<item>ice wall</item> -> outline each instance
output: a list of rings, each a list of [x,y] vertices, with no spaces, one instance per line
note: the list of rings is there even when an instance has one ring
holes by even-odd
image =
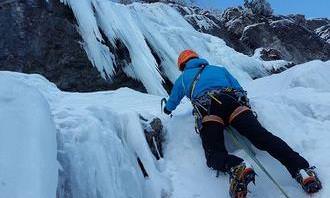
[[[115,47],[115,40],[118,39],[122,41],[129,51],[131,62],[126,64],[124,70],[127,75],[132,77],[141,81],[149,93],[161,95],[166,95],[163,85],[163,76],[174,82],[179,73],[176,66],[176,62],[179,52],[187,48],[191,48],[198,52],[201,56],[207,58],[211,64],[219,64],[225,66],[244,82],[247,81],[253,77],[266,75],[267,72],[262,68],[262,61],[238,53],[226,45],[222,39],[198,32],[173,8],[167,5],[161,3],[147,4],[135,3],[128,6],[116,3],[106,0],[61,0],[71,7],[77,20],[80,32],[84,41],[83,45],[91,61],[98,69],[104,77],[107,75],[111,77],[115,75],[116,62],[114,54],[111,53],[103,40],[109,40]],[[105,39],[100,32],[104,33]]]
[[[57,153],[56,134],[55,126],[52,120],[48,103],[37,89],[20,82],[2,72],[0,76],[0,152],[0,197],[7,198],[55,198],[57,185],[58,165],[56,158]]]

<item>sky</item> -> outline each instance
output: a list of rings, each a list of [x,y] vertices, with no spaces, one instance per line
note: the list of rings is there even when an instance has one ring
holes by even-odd
[[[304,14],[307,18],[311,18],[324,17],[330,18],[330,0],[268,0],[274,10],[275,14],[281,14],[285,15],[290,14]],[[243,5],[243,0],[195,0],[197,4],[203,7],[208,8],[217,8],[224,9],[232,6]]]

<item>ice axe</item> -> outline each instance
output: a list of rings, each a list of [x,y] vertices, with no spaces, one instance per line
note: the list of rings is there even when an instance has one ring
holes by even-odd
[[[166,105],[167,101],[167,99],[166,98],[162,98],[161,101],[161,113],[163,113],[164,105]],[[173,115],[171,113],[170,115],[171,119]]]

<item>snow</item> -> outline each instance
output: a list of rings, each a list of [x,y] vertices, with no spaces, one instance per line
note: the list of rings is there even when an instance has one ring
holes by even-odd
[[[295,23],[290,19],[282,19],[274,21],[273,21],[269,24],[274,27],[279,26],[287,26],[285,25]]]
[[[330,71],[328,67],[329,67],[330,61],[324,62],[316,60],[317,61],[313,61],[300,65],[298,65],[280,74],[265,77],[259,80],[253,81],[252,82],[256,86],[252,89],[254,93],[264,94],[265,93],[271,93],[273,94],[277,92],[281,93],[288,89],[299,88],[308,88],[317,90],[325,92],[330,92],[330,79],[326,76],[330,75]],[[271,83],[265,80],[270,79],[276,82]]]
[[[315,30],[315,33],[325,40],[326,40],[326,42],[330,43],[330,24],[326,25],[320,27]]]
[[[324,189],[320,193],[312,196],[325,198],[330,194],[329,190],[326,186],[329,182],[329,162],[326,158],[329,147],[327,140],[329,136],[328,130],[330,126],[330,114],[329,110],[330,98],[330,85],[328,77],[330,73],[329,67],[330,62],[313,61],[305,64],[294,67],[280,74],[274,75],[251,81],[247,88],[253,107],[258,113],[259,119],[265,127],[288,142],[296,150],[309,160],[311,164],[316,166],[324,185]],[[197,197],[209,197],[213,198],[226,195],[228,188],[228,176],[222,175],[218,178],[214,177],[216,173],[208,169],[204,162],[203,153],[200,140],[192,131],[193,119],[190,115],[189,108],[181,106],[169,123],[169,131],[173,133],[169,140],[168,160],[177,161],[172,163],[168,170],[172,176],[174,190],[173,197],[182,197],[186,198]],[[284,188],[289,193],[290,197],[310,197],[304,194],[298,185],[281,165],[264,152],[257,151],[257,157]],[[284,197],[249,158],[243,151],[236,151],[235,153],[249,161],[256,168],[258,176],[256,186],[251,186],[251,192],[250,197]]]
[[[261,121],[266,127],[284,139],[299,152],[309,160],[311,164],[316,166],[325,189],[314,197],[328,197],[330,192],[326,185],[330,182],[329,177],[329,162],[326,158],[329,147],[327,140],[329,136],[328,130],[330,126],[330,114],[328,110],[330,102],[329,70],[330,62],[313,61],[308,63],[294,67],[280,74],[267,77],[254,81],[247,87],[253,102],[253,106],[257,111]],[[296,190],[292,189],[290,193],[296,197],[305,197],[305,195],[299,195]]]
[[[126,74],[141,81],[150,94],[143,94],[126,88],[110,91],[87,93],[72,93],[59,91],[55,85],[38,75],[30,75],[8,72],[0,72],[0,119],[4,121],[0,126],[0,197],[28,197],[34,198],[55,197],[86,198],[112,197],[119,198],[215,198],[228,196],[228,176],[221,174],[218,179],[215,172],[206,167],[205,160],[200,138],[194,131],[194,123],[189,102],[185,98],[170,118],[160,112],[160,100],[166,93],[162,85],[164,75],[173,82],[180,73],[175,66],[178,53],[183,49],[192,48],[212,64],[223,65],[236,77],[248,92],[253,107],[258,113],[260,122],[268,129],[285,140],[296,150],[316,166],[324,185],[324,190],[312,197],[329,198],[330,171],[328,171],[330,164],[326,154],[329,149],[330,105],[330,62],[314,61],[296,66],[276,75],[268,76],[269,64],[281,65],[280,62],[264,62],[255,57],[249,57],[239,53],[228,47],[222,39],[195,31],[175,9],[161,3],[149,4],[134,3],[128,6],[104,0],[61,0],[71,7],[77,19],[79,31],[83,39],[83,46],[91,61],[105,78],[114,76],[117,62],[103,41],[107,39],[114,44],[115,39],[120,39],[129,50],[131,61],[123,68]],[[166,129],[166,142],[164,146],[164,159],[157,161],[153,156],[147,144],[139,115],[161,118]],[[256,156],[265,166],[292,197],[308,197],[280,164],[263,152],[257,151]],[[234,149],[230,151],[244,158],[255,167],[258,174],[257,185],[250,188],[250,197],[260,198],[283,197],[273,185],[243,151]],[[150,177],[144,178],[136,158],[140,158]],[[153,51],[162,59],[159,66],[151,51]],[[279,21],[275,24],[280,24],[288,21]],[[107,38],[103,38],[102,31]]]
[[[290,66],[290,65],[294,63],[290,62],[289,62],[285,60],[276,60],[272,61],[267,61],[263,62],[263,65],[266,70],[272,72],[270,71],[275,71],[286,70],[288,65]]]
[[[112,78],[116,65],[116,61],[113,55],[102,42],[105,38],[101,37],[99,29],[103,31],[106,37],[113,43],[115,39],[120,39],[128,49],[130,54],[131,60],[124,69],[126,74],[136,79],[141,81],[146,88],[148,93],[160,95],[167,95],[163,87],[163,80],[162,75],[164,75],[173,83],[180,73],[176,66],[175,67],[179,52],[187,48],[191,48],[198,52],[201,56],[209,59],[211,63],[224,65],[235,74],[240,75],[243,81],[248,81],[256,75],[267,75],[267,72],[260,66],[262,62],[239,53],[228,47],[222,39],[198,32],[173,8],[165,4],[160,3],[148,4],[134,3],[127,6],[109,1],[103,0],[61,0],[66,4],[70,5],[77,19],[80,33],[83,39],[83,45],[91,61],[98,69],[104,77],[108,75]],[[152,54],[148,44],[157,54],[162,59],[159,66]]]
[[[200,8],[196,7],[184,7],[174,4],[172,6],[177,9],[183,9],[186,13],[184,16],[184,17],[187,21],[191,21],[191,23],[195,23],[197,24],[199,28],[197,29],[198,31],[203,30],[209,30],[215,27],[218,28],[220,28],[214,21],[209,18],[208,17],[209,13],[205,13],[207,12],[204,10],[200,10]],[[218,11],[214,10],[215,15],[212,15],[212,17],[218,17],[222,14]]]
[[[189,21],[189,20],[192,21],[196,22],[197,26],[198,24],[199,29],[204,30],[208,30],[214,27],[218,27],[219,29],[219,27],[215,22],[208,18],[202,15],[194,14],[190,15],[186,15],[185,18],[185,19]]]
[[[264,48],[259,48],[255,49],[253,57],[257,59],[262,59],[260,58],[262,54],[261,53]]]
[[[228,175],[220,174],[219,178],[215,177],[216,172],[207,168],[200,139],[194,131],[194,123],[189,102],[185,98],[170,118],[160,112],[160,101],[161,97],[137,92],[127,88],[110,91],[90,93],[77,93],[61,92],[52,84],[38,75],[29,75],[6,72],[0,72],[0,76],[5,79],[13,79],[19,84],[33,88],[34,92],[42,94],[49,104],[57,132],[58,148],[58,159],[61,165],[59,180],[58,197],[126,197],[158,198],[163,197],[183,198],[204,197],[212,198],[228,196]],[[248,81],[246,87],[253,107],[258,113],[260,122],[268,129],[285,140],[296,150],[309,160],[311,164],[316,166],[325,189],[312,197],[326,198],[330,193],[326,185],[330,183],[330,174],[328,170],[330,162],[326,157],[326,152],[330,149],[328,142],[330,122],[330,83],[328,78],[330,62],[312,61],[289,69],[279,74]],[[167,132],[164,148],[164,159],[157,161],[153,156],[145,140],[140,120],[139,115],[150,117],[156,116],[161,118]],[[286,169],[264,152],[257,151],[257,157],[271,173],[291,197],[307,197],[296,182],[292,179]],[[250,186],[250,197],[260,198],[283,197],[280,193],[243,151],[235,149],[230,151],[244,158],[255,167],[258,174],[256,186]],[[149,178],[144,178],[137,163],[138,156],[149,174]],[[29,107],[26,111],[32,111]],[[227,137],[226,141],[232,141]],[[56,164],[53,158],[52,163]]]
[[[262,67],[263,65],[264,69],[270,73],[283,70],[286,70],[288,66],[294,65],[292,64],[294,63],[284,60],[275,60],[271,61],[263,61],[262,63]],[[261,59],[262,54],[261,53],[264,48],[257,48],[254,53],[253,58],[258,59],[261,61],[262,61],[262,57]]]
[[[242,33],[244,36],[244,32],[248,31],[251,27],[252,28],[256,27],[260,25],[264,25],[266,23],[264,22],[260,23],[257,23],[249,25],[248,24],[245,28],[244,26],[243,33]],[[261,49],[259,48],[255,50]]]
[[[1,119],[0,131],[0,197],[23,198],[35,198],[40,197],[55,198],[56,193],[58,164],[56,160],[56,132],[54,124],[52,120],[48,103],[38,90],[34,88],[9,77],[5,73],[0,76],[0,121]]]

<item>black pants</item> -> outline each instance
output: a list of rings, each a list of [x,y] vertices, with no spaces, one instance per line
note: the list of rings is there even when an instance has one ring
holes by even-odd
[[[231,124],[239,133],[247,138],[257,148],[261,150],[266,151],[273,157],[282,163],[288,170],[294,178],[300,169],[309,167],[309,163],[296,152],[291,149],[288,144],[278,137],[274,135],[261,126],[261,125],[251,111],[245,111],[237,116],[232,122]],[[241,163],[243,159],[233,155],[228,154],[224,142],[224,125],[217,122],[212,121],[210,122],[203,123],[203,127],[200,134],[208,166],[216,170],[219,170],[225,172],[229,171],[231,167],[235,166]],[[240,105],[231,95],[221,94],[217,96],[217,99],[223,104],[219,104],[216,100],[212,100],[208,114],[220,116],[226,123],[228,120],[231,113]]]

